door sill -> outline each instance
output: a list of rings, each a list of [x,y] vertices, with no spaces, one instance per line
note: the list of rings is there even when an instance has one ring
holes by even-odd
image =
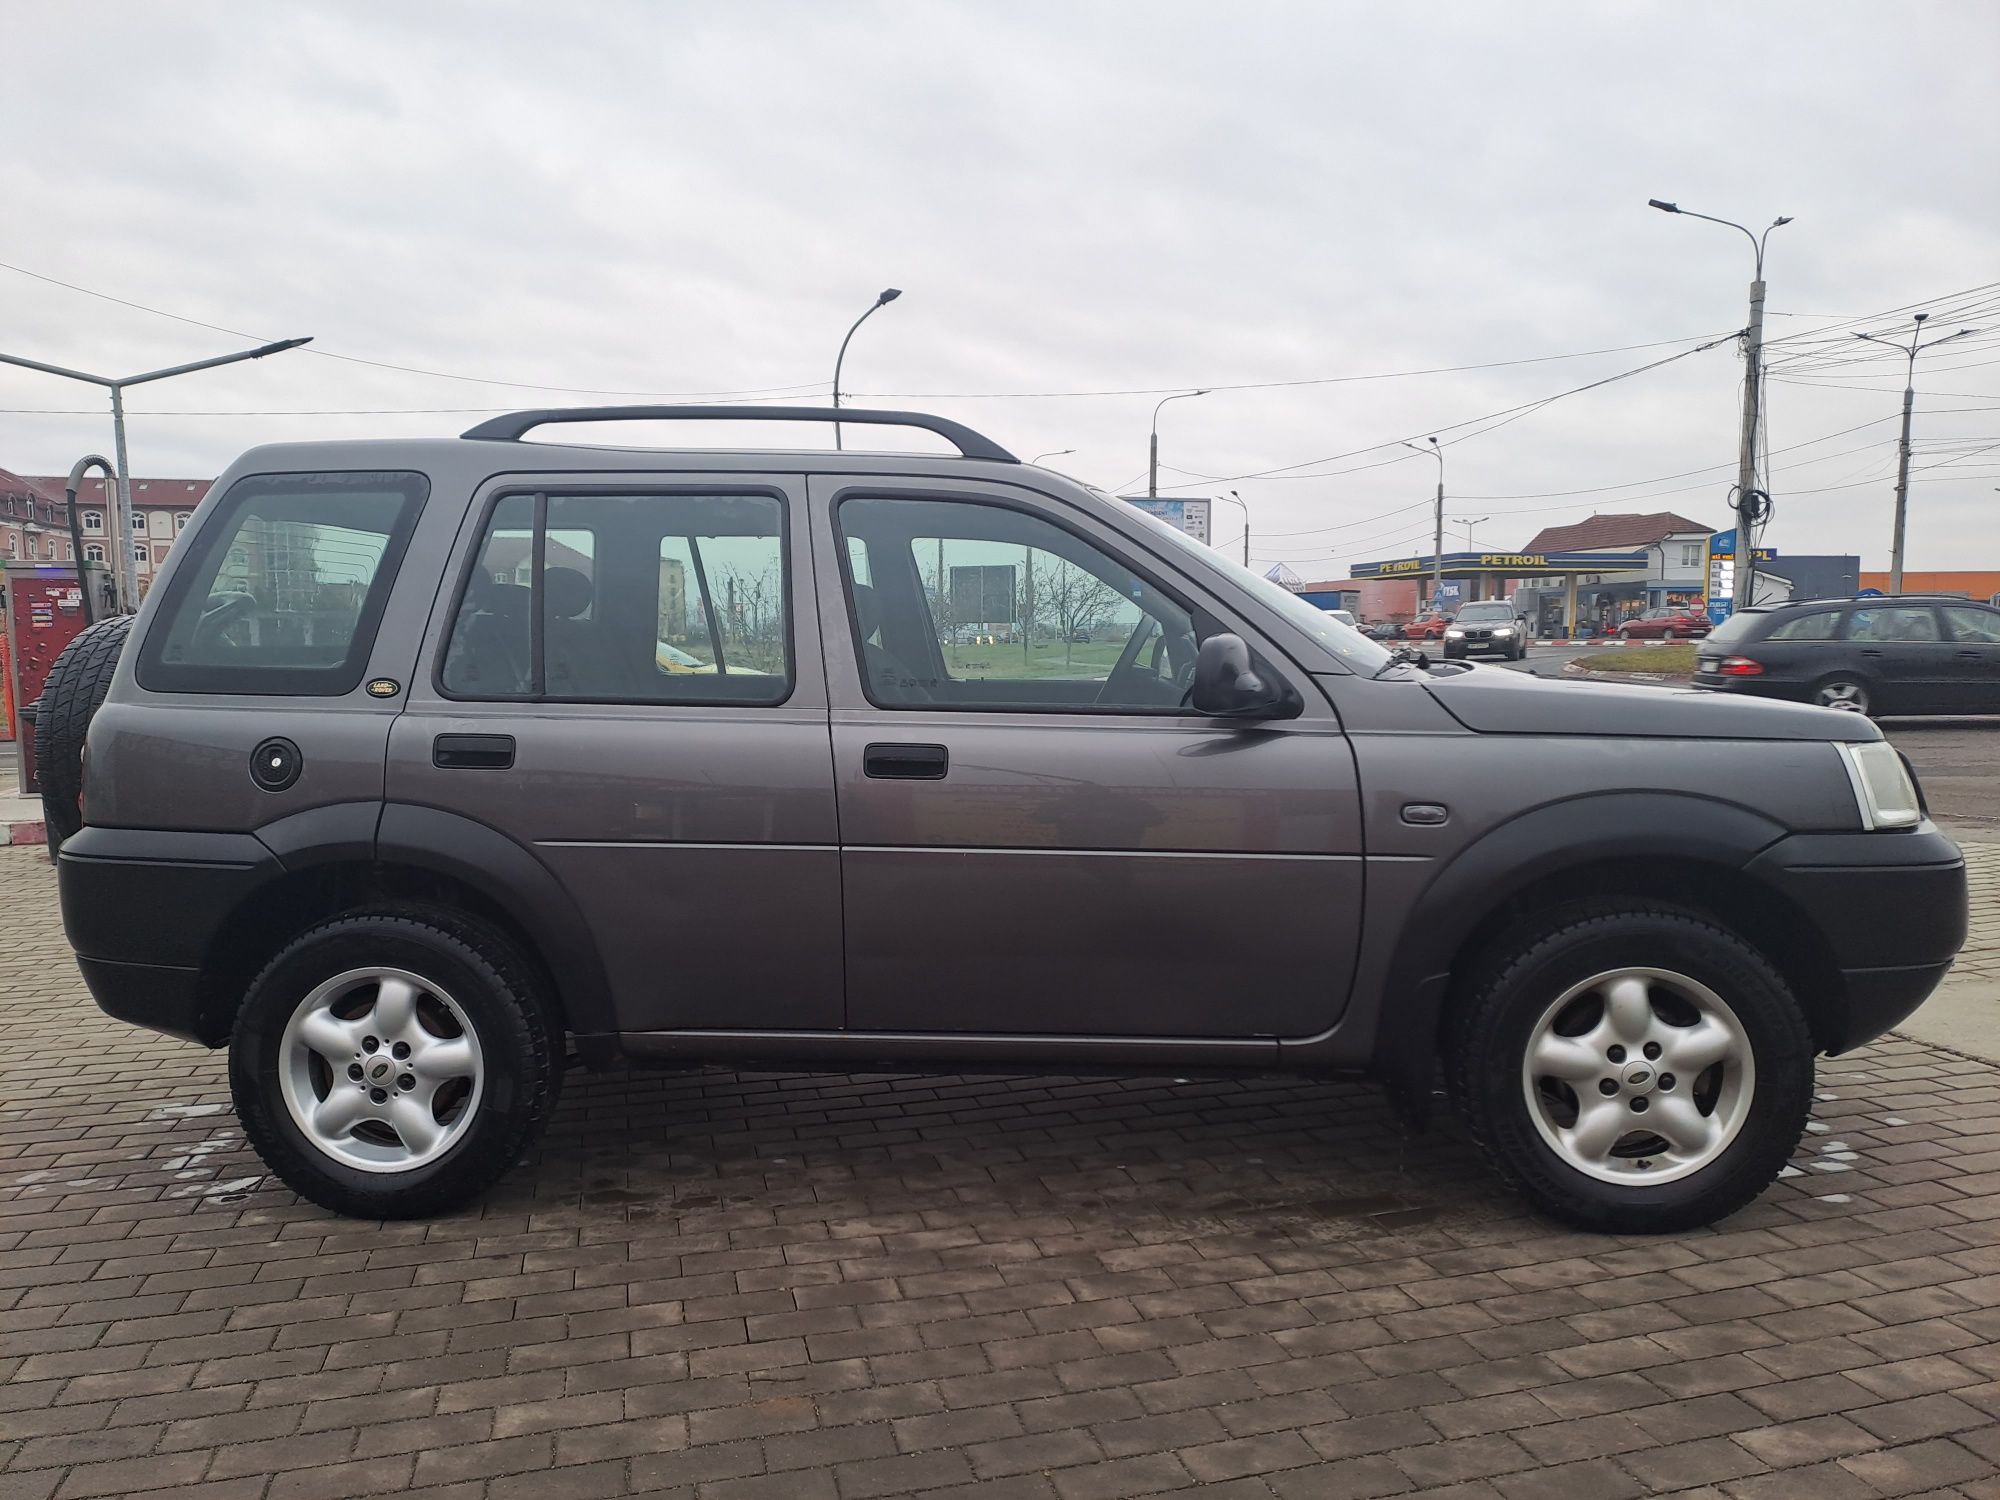
[[[621,1033],[616,1039],[619,1051],[633,1063],[762,1063],[847,1069],[875,1063],[929,1068],[943,1063],[967,1067],[1020,1065],[1039,1071],[1075,1072],[1097,1067],[1128,1069],[1134,1067],[1256,1069],[1277,1067],[1280,1049],[1275,1038],[1214,1038],[955,1033],[675,1030]]]

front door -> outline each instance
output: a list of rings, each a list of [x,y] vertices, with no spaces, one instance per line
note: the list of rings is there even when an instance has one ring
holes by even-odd
[[[1950,706],[1953,711],[1981,713],[2000,712],[2000,610],[1970,604],[1942,606],[1941,612],[1951,637],[1952,690]]]
[[[799,477],[726,475],[498,482],[476,507],[430,632],[432,674],[413,686],[390,739],[389,800],[442,808],[513,836],[562,881],[589,924],[613,990],[619,1029],[837,1029],[841,1022],[839,863],[823,683]]]
[[[1350,989],[1363,885],[1356,777],[1350,746],[1312,680],[1168,564],[1070,505],[1019,488],[814,478],[814,516],[842,843],[848,1026],[852,1031],[1237,1038],[1310,1035],[1332,1024]],[[1268,669],[1292,679],[1309,707],[1291,722],[1246,725],[1207,719],[1181,706],[1200,639],[1224,628],[1243,635]]]

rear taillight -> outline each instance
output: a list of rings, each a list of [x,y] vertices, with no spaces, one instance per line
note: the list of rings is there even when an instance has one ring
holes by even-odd
[[[1722,660],[1715,669],[1719,675],[1738,677],[1760,675],[1765,671],[1761,664],[1752,659],[1740,656],[1731,656]]]

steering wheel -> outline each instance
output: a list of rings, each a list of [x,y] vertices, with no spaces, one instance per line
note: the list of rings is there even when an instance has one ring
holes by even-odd
[[[262,607],[256,596],[247,592],[234,591],[210,595],[192,634],[193,643],[205,645],[214,643],[235,644],[223,641],[223,633],[235,624],[259,612]]]

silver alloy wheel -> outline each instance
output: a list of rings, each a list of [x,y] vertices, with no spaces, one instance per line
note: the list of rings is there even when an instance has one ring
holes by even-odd
[[[1596,1180],[1626,1186],[1671,1182],[1697,1172],[1715,1160],[1740,1134],[1755,1093],[1755,1063],[1749,1036],[1733,1010],[1713,990],[1684,975],[1653,968],[1625,968],[1602,973],[1570,988],[1548,1006],[1530,1035],[1521,1073],[1527,1106],[1539,1134],[1565,1164]]]
[[[407,1172],[437,1159],[461,1138],[479,1108],[483,1093],[483,1057],[476,1032],[457,1002],[431,981],[406,970],[372,966],[339,974],[317,986],[296,1008],[281,1039],[278,1062],[279,1086],[292,1120],[313,1147],[343,1165],[373,1173]]]
[[[1859,683],[1844,679],[1827,683],[1821,686],[1815,694],[1815,700],[1819,705],[1839,710],[1866,714],[1868,706],[1866,691]]]

